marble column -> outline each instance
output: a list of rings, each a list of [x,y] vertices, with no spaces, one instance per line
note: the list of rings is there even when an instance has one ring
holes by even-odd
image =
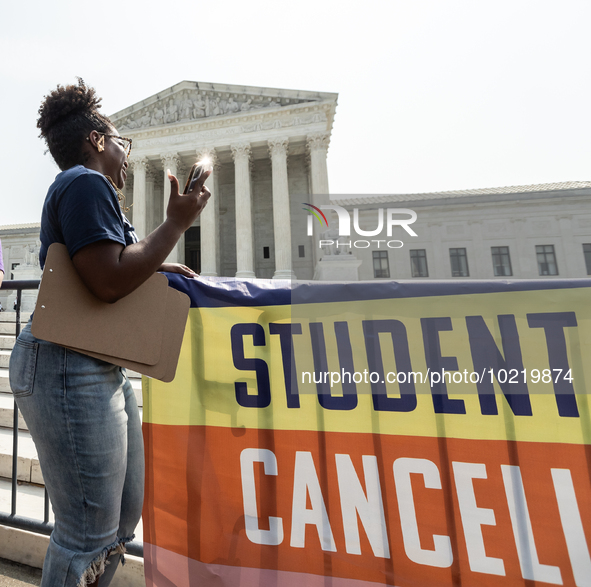
[[[330,133],[317,133],[307,136],[307,148],[310,158],[310,171],[311,203],[316,206],[320,206],[323,204],[329,204],[328,189],[327,154],[330,137]],[[322,255],[319,246],[320,235],[315,229],[313,239],[313,261],[315,268]]]
[[[147,209],[146,186],[146,173],[148,165],[148,160],[144,157],[130,158],[130,163],[134,174],[133,191],[133,224],[137,235],[140,240],[146,236],[147,232],[146,213]]]
[[[295,279],[296,277],[292,269],[291,218],[290,211],[290,201],[288,185],[287,158],[288,138],[275,139],[268,142],[272,168],[273,216],[275,256],[275,268],[274,279]]]
[[[156,215],[154,209],[155,205],[154,192],[154,185],[157,175],[156,171],[153,167],[149,166],[146,170],[146,235],[153,231],[160,222],[160,218],[155,218]]]
[[[312,194],[328,194],[327,152],[330,138],[330,133],[318,133],[307,136],[307,145],[310,155],[310,166]]]
[[[179,182],[179,190],[181,194],[184,190],[184,188],[188,176],[189,168],[181,163],[180,162],[177,166],[176,176]],[[178,261],[177,262],[185,264],[185,233],[183,233],[177,242],[176,249],[178,253],[177,257]]]
[[[219,196],[218,192],[219,166],[215,149],[201,149],[197,151],[197,160],[207,156],[212,161],[213,167],[213,171],[204,184],[211,191],[211,196],[200,217],[201,267],[201,275],[206,276],[219,276],[219,270],[220,252],[219,229]]]
[[[230,145],[235,164],[235,200],[236,222],[237,269],[236,277],[241,278],[255,278],[254,265],[253,231],[252,214],[252,203],[250,173],[250,162],[251,148],[249,143]]]
[[[172,175],[177,176],[180,163],[180,158],[177,153],[167,153],[161,155],[164,176],[163,203],[163,222],[167,217],[167,208],[170,196],[171,185],[168,177],[167,170],[170,170]],[[182,236],[166,259],[166,262],[173,262],[184,263],[184,239]],[[179,185],[179,191],[182,191],[183,186]]]
[[[179,182],[179,189],[180,193],[182,193],[187,180],[190,167],[185,166],[181,162],[177,166],[176,176]],[[186,259],[185,258],[186,251],[185,250],[185,233],[183,233],[179,239],[176,246],[177,254],[177,262],[185,264]],[[194,222],[193,226],[196,224]]]
[[[179,182],[179,192],[182,193],[188,177],[189,168],[181,163],[177,164],[177,170],[176,174],[175,174]]]

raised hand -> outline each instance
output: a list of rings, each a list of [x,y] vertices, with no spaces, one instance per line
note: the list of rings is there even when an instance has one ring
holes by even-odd
[[[211,195],[210,190],[203,185],[211,171],[206,171],[195,185],[192,191],[187,194],[179,194],[179,180],[167,170],[168,176],[171,183],[171,188],[170,197],[167,208],[167,218],[174,223],[184,232],[190,227],[201,213]]]

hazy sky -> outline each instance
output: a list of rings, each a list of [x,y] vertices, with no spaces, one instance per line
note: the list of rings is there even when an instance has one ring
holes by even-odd
[[[330,193],[406,193],[591,179],[591,52],[589,48],[590,1],[566,0],[366,0],[362,2],[323,0],[176,1],[152,2],[146,0],[87,2],[60,0],[3,3],[0,27],[0,102],[2,117],[0,160],[2,175],[2,225],[38,221],[46,190],[58,170],[37,134],[36,115],[43,96],[58,84],[73,83],[78,74],[103,97],[103,112],[111,114],[183,80],[336,92],[339,96],[328,160]]]

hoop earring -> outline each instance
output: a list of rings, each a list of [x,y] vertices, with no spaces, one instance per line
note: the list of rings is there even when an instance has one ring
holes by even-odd
[[[103,152],[105,148],[104,145],[105,140],[105,136],[101,134],[101,138],[97,141],[97,149],[99,153]]]

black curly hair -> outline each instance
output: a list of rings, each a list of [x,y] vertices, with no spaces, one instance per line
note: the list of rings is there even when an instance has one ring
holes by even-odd
[[[82,78],[78,78],[78,84],[65,86],[58,85],[56,89],[45,97],[38,111],[39,115],[37,126],[40,130],[40,137],[44,138],[51,154],[62,171],[78,164],[84,164],[88,158],[83,154],[82,144],[92,130],[109,133],[114,126],[109,118],[99,113],[101,98],[97,97],[94,88],[87,87]]]

